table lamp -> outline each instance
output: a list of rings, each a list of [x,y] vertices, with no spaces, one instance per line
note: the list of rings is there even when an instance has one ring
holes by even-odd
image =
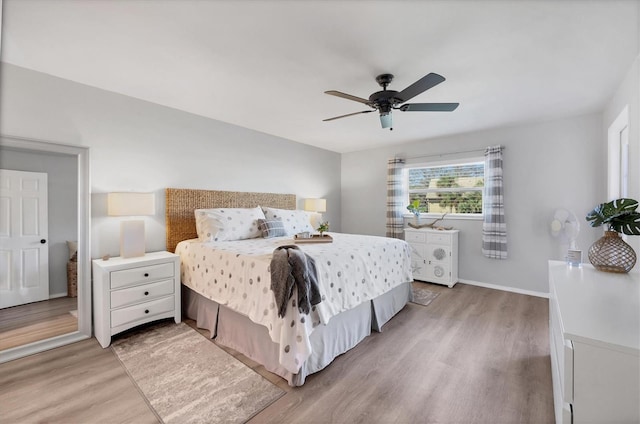
[[[309,198],[304,200],[304,211],[316,212],[318,215],[317,221],[315,226],[319,225],[322,221],[322,212],[326,212],[326,199],[318,198]]]
[[[146,216],[155,214],[155,198],[154,193],[114,192],[108,193],[107,200],[107,212],[109,216]],[[125,258],[136,257],[145,255],[145,226],[143,220],[127,220],[121,222],[120,231],[120,257]]]

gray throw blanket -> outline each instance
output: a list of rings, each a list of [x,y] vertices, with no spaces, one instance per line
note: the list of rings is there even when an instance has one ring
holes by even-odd
[[[284,317],[289,299],[293,296],[294,287],[297,288],[298,294],[297,305],[300,312],[307,314],[311,311],[311,306],[321,302],[321,297],[318,285],[318,281],[315,261],[307,255],[296,245],[285,245],[277,247],[274,251],[270,266],[271,276],[271,289],[274,293],[279,316]]]

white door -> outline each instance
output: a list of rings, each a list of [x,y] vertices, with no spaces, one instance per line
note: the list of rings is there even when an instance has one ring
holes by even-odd
[[[47,173],[17,171],[0,169],[0,308],[49,299],[48,267]]]

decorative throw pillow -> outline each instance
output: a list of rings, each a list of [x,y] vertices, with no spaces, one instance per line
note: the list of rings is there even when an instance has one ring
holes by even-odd
[[[78,245],[77,241],[67,241],[67,243],[69,254],[69,260],[72,261],[77,261],[77,245]]]
[[[258,219],[258,226],[262,233],[262,237],[265,238],[287,236],[281,219],[270,220],[262,219]]]
[[[267,220],[281,219],[283,224],[286,235],[289,236],[302,232],[313,232],[314,230],[310,222],[311,213],[301,210],[292,210],[263,207],[264,214]]]
[[[233,208],[199,209],[195,209],[196,228],[199,240],[203,242],[212,241],[229,241],[246,239],[259,237],[262,234],[258,227],[257,220],[265,218],[261,208],[258,207],[254,208]]]

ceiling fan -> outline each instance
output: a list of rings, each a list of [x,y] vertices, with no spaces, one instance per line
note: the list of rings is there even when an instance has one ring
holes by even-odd
[[[391,74],[382,74],[377,76],[376,80],[384,90],[369,95],[369,100],[334,90],[325,91],[326,94],[335,96],[365,104],[372,109],[348,114],[322,120],[325,121],[330,121],[360,114],[373,112],[377,110],[379,112],[382,128],[388,128],[392,131],[392,109],[400,110],[404,112],[409,111],[424,111],[449,112],[453,111],[458,107],[459,103],[418,103],[406,104],[405,102],[444,81],[446,79],[437,73],[429,73],[400,92],[393,90],[387,90],[387,87],[395,77]]]

